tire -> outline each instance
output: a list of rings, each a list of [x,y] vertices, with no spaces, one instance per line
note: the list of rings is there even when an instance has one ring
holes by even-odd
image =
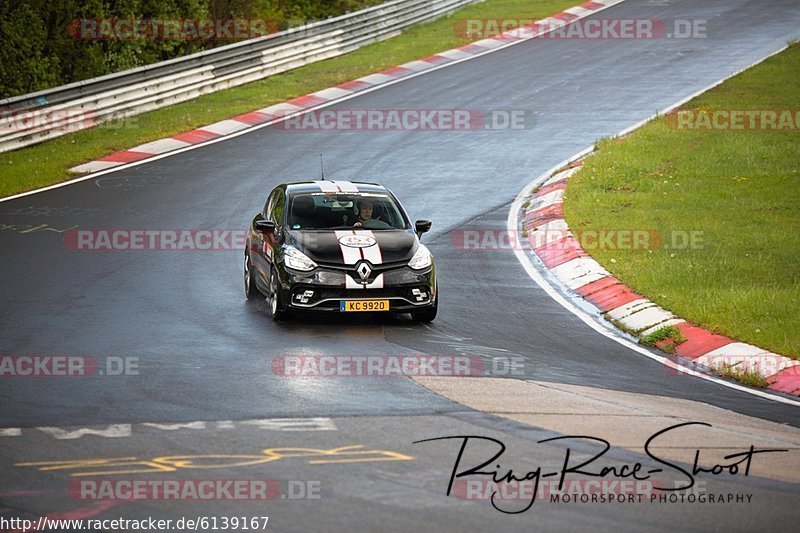
[[[259,294],[255,281],[251,263],[249,253],[245,252],[244,257],[244,289],[247,300],[255,300]]]
[[[419,322],[428,323],[433,321],[436,317],[438,309],[438,297],[436,302],[433,306],[420,311],[415,311],[411,312],[411,317],[413,321]]]
[[[274,321],[279,321],[288,318],[289,312],[284,303],[281,294],[277,273],[273,267],[270,271],[270,278],[269,285],[270,293],[267,299],[269,310],[269,314]]]

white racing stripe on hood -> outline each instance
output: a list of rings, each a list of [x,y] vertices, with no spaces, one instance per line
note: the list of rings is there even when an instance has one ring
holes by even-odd
[[[361,249],[348,247],[343,245],[339,242],[340,249],[342,253],[343,259],[345,265],[355,265],[358,261],[362,259]],[[338,242],[339,238],[356,234],[353,230],[336,230],[335,234]]]
[[[371,237],[376,240],[376,245],[365,248],[361,248],[360,250],[364,259],[374,265],[378,265],[382,264],[382,255],[380,247],[380,243],[378,239],[371,230],[354,230],[356,235],[362,235]]]
[[[343,237],[352,235],[367,236],[375,239],[376,244],[372,246],[364,248],[352,248],[344,245],[339,242],[340,249],[342,253],[344,263],[347,265],[355,265],[359,260],[364,259],[368,261],[373,265],[379,265],[383,263],[379,242],[371,230],[335,230],[337,241]]]
[[[376,244],[366,248],[352,248],[339,243],[340,249],[342,253],[343,260],[346,265],[354,265],[363,259],[374,265],[378,265],[382,264],[382,255],[379,242],[371,230],[334,230],[337,240],[343,237],[353,235],[367,236],[375,239]],[[384,288],[384,278],[383,274],[378,275],[371,283],[364,285],[347,273],[345,277],[347,289],[363,289]]]

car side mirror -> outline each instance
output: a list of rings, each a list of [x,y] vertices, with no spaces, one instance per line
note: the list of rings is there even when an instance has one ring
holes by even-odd
[[[424,233],[430,231],[433,223],[429,220],[417,220],[415,223],[415,230],[419,238]]]
[[[263,232],[268,233],[274,232],[276,226],[274,222],[267,220],[262,219],[255,221],[255,228],[259,231]]]

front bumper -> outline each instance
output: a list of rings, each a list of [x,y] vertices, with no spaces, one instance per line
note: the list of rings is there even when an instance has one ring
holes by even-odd
[[[382,287],[351,288],[356,277],[354,271],[344,269],[320,267],[309,273],[288,271],[285,287],[287,304],[293,309],[340,312],[340,305],[343,300],[389,300],[390,312],[409,312],[427,308],[436,305],[436,281],[435,270],[433,266],[423,271],[415,271],[405,266],[376,270],[376,275],[382,275]],[[348,285],[346,275],[352,277]],[[375,275],[369,281],[374,283]]]

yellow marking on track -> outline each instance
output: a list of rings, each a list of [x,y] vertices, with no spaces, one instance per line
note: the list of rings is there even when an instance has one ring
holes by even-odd
[[[261,455],[221,454],[164,456],[147,459],[141,459],[134,457],[84,459],[61,461],[48,461],[16,463],[15,467],[34,467],[41,471],[81,470],[70,474],[74,477],[108,475],[172,472],[184,469],[215,469],[245,467],[268,463],[282,459],[305,459],[307,464],[314,465],[325,464],[413,460],[413,457],[389,450],[376,450],[364,449],[363,445],[352,445],[328,450],[292,447],[263,449]]]
[[[282,457],[266,457],[262,455],[197,455],[195,456],[173,456],[154,458],[153,461],[160,464],[169,465],[173,470],[182,469],[211,469],[250,466],[275,461]],[[196,461],[204,461],[206,460],[229,460],[234,462],[218,464],[208,463],[195,464]]]
[[[71,475],[75,476],[125,474],[163,472],[170,472],[175,470],[175,468],[166,467],[153,461],[144,460],[140,460],[135,457],[126,457],[124,458],[96,459],[61,461],[18,463],[14,466],[21,467],[34,467],[38,466],[40,471],[72,470],[82,468],[91,468],[95,469],[113,467],[148,467],[145,469],[140,468],[132,469],[103,471],[99,472],[94,471],[86,473],[76,473]]]

